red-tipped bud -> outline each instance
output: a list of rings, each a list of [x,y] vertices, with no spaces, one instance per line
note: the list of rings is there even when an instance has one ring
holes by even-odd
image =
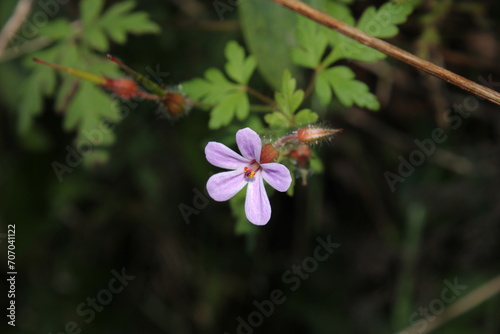
[[[166,95],[160,100],[165,108],[167,113],[171,116],[175,118],[183,115],[189,110],[190,104],[182,94],[173,92],[166,92]]]
[[[127,79],[106,79],[106,83],[102,86],[109,91],[115,94],[119,97],[125,99],[130,99],[137,96],[138,92],[138,87],[135,81]]]
[[[260,158],[260,163],[267,163],[274,162],[278,159],[279,155],[279,151],[271,144],[270,143],[263,145]]]
[[[299,129],[297,132],[297,139],[301,142],[307,144],[314,144],[329,139],[335,134],[343,131],[343,129],[332,129],[324,127],[316,126],[309,126]]]

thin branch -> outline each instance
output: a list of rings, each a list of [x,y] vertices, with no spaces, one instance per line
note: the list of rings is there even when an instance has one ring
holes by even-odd
[[[247,92],[263,102],[272,106],[276,106],[276,102],[272,99],[264,95],[251,87],[246,86],[244,87]]]
[[[19,0],[14,12],[5,25],[2,30],[0,34],[0,57],[1,57],[8,44],[10,40],[22,25],[26,18],[29,14],[34,0]]]
[[[321,24],[361,43],[408,64],[416,68],[457,86],[478,96],[500,105],[500,93],[456,74],[399,48],[389,43],[369,35],[336,19],[297,0],[271,0],[286,7]]]
[[[46,37],[42,36],[24,43],[18,46],[11,47],[4,50],[2,54],[0,54],[0,62],[6,62],[19,57],[32,53],[36,51],[44,48],[52,44],[53,42],[52,40]]]
[[[434,321],[428,323],[428,326],[422,331],[421,329],[417,330],[414,326],[410,326],[400,332],[413,334],[420,333],[430,333],[447,322],[458,317],[463,314],[471,310],[477,306],[483,303],[487,300],[500,293],[500,276],[498,276],[477,288],[462,298],[446,308],[446,310],[435,318]]]

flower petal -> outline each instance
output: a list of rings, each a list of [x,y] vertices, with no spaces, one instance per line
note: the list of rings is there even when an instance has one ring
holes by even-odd
[[[228,200],[238,193],[245,185],[247,183],[245,180],[244,175],[242,170],[231,171],[218,173],[211,176],[207,182],[207,185],[206,185],[208,193],[215,201],[224,201]]]
[[[248,185],[245,203],[245,210],[247,219],[252,223],[256,225],[264,225],[270,220],[271,214],[271,208],[270,204],[269,199],[265,190],[263,181],[261,176],[259,172],[253,180],[248,183]]]
[[[275,189],[281,192],[284,192],[288,190],[291,184],[292,180],[289,170],[284,165],[277,163],[267,163],[261,164],[262,170],[262,176],[266,182],[270,185]]]
[[[209,142],[205,148],[206,159],[214,166],[226,169],[236,169],[248,164],[249,163],[248,159],[243,158],[243,157],[226,146],[220,143],[216,142]]]
[[[256,132],[251,129],[247,127],[238,131],[236,134],[236,141],[239,149],[242,155],[246,158],[251,160],[255,160],[260,163],[260,158],[262,147],[262,143],[260,138]]]

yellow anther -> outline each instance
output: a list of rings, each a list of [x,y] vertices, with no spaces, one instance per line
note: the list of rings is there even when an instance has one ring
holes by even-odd
[[[255,176],[256,172],[253,170],[247,167],[244,168],[244,173],[245,177],[249,178],[253,178]]]

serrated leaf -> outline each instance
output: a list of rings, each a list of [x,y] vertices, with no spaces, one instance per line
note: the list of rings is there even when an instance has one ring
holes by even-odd
[[[243,48],[235,42],[229,42],[225,50],[228,61],[226,65],[226,70],[231,78],[238,82],[239,84],[229,81],[223,73],[219,69],[211,68],[206,71],[204,78],[196,78],[183,84],[183,88],[188,97],[213,105],[209,122],[209,128],[216,129],[230,124],[234,117],[240,120],[244,120],[248,117],[250,109],[249,99],[243,85],[246,84],[255,68],[254,60],[250,57],[245,59]]]
[[[224,74],[219,70],[215,68],[210,68],[205,73],[205,79],[200,78],[196,78],[187,82],[183,83],[184,92],[190,97],[196,100],[202,100],[207,103],[214,104],[220,103],[224,98],[229,90],[238,90],[239,87],[225,78]]]
[[[235,116],[240,120],[245,119],[248,115],[250,107],[249,101],[247,96],[245,92],[241,91],[235,91],[225,96],[215,108],[211,111],[210,116],[209,125],[208,123],[210,129],[217,129],[223,126],[228,125],[232,121]]]
[[[282,112],[276,111],[270,114],[265,114],[264,119],[268,125],[272,128],[278,129],[283,128],[288,128],[290,125],[290,121]]]
[[[395,4],[397,3],[388,2],[380,7],[378,10],[373,7],[368,7],[364,12],[356,25],[354,25],[354,20],[348,7],[344,5],[336,3],[329,3],[327,7],[327,12],[334,17],[367,33],[375,37],[386,38],[395,36],[398,32],[397,25],[405,22],[408,16],[413,10],[413,5],[408,2]],[[344,58],[368,62],[372,62],[384,59],[386,55],[376,50],[362,44],[337,32],[331,32],[329,40],[334,49],[326,58],[324,62],[325,67],[340,59]]]
[[[89,27],[96,21],[98,17],[101,12],[104,5],[104,0],[84,0],[80,2],[80,13],[82,21],[85,27]]]
[[[205,73],[205,77],[215,85],[216,85],[224,89],[235,87],[236,85],[228,80],[226,78],[223,73],[219,70],[215,68],[210,68],[212,69],[208,69]]]
[[[317,122],[318,118],[318,114],[309,109],[302,109],[302,110],[298,112],[295,116],[295,126],[300,127],[301,127]]]
[[[116,4],[111,7],[104,13],[99,22],[100,26],[112,40],[120,44],[125,43],[127,34],[130,33],[137,34],[152,33],[156,33],[160,31],[159,25],[149,20],[147,13],[141,12],[130,12],[136,4],[132,1],[125,1]]]
[[[75,34],[75,31],[71,24],[68,20],[64,19],[56,19],[51,21],[45,25],[39,28],[40,35],[53,40],[60,40],[65,39]]]
[[[295,91],[296,85],[296,79],[292,78],[291,74],[289,70],[285,70],[282,77],[281,91],[275,93],[275,99],[278,105],[283,112],[287,115],[291,116],[295,112],[302,102],[304,98],[304,91],[300,89]]]
[[[101,28],[98,26],[93,26],[88,28],[83,36],[83,41],[91,48],[97,51],[104,52],[109,50],[109,44],[108,39]]]
[[[381,38],[386,38],[395,36],[399,30],[397,25],[406,22],[408,16],[413,10],[413,6],[408,3],[397,3],[387,2],[378,9],[372,6],[368,7],[363,13],[357,24],[357,28],[373,36]]]
[[[124,44],[126,41],[126,36],[129,32],[137,35],[141,34],[152,33],[156,33],[160,31],[159,26],[155,23],[149,21],[147,13],[133,13],[121,18],[117,18],[115,23],[107,25],[105,27],[106,32],[112,40],[120,44]]]
[[[300,46],[292,49],[292,58],[295,64],[309,68],[316,69],[320,63],[327,46],[328,40],[327,33],[324,28],[317,23],[309,19],[302,16],[297,16],[297,31],[296,36]]]
[[[135,1],[123,1],[115,4],[107,10],[104,16],[109,17],[118,17],[126,15],[129,12],[136,6]]]
[[[113,103],[113,99],[99,88],[92,84],[87,82],[81,82],[80,88],[75,95],[68,107],[64,121],[63,126],[66,131],[74,130],[78,130],[77,142],[85,139],[94,146],[108,146],[114,142],[114,135],[111,131],[103,130],[102,120],[106,119],[117,122],[120,118],[120,113],[116,103]]]
[[[380,106],[377,99],[369,90],[369,88],[366,84],[355,79],[355,74],[351,69],[345,66],[337,66],[328,69],[319,74],[318,77],[323,77],[319,80],[325,80],[330,86],[339,100],[342,104],[349,107],[355,104],[361,107],[365,107],[372,110],[378,110]]]
[[[108,37],[115,42],[123,45],[127,39],[127,34],[133,34],[156,33],[160,31],[159,26],[155,23],[149,20],[147,13],[141,12],[131,12],[135,5],[134,1],[126,1],[115,4],[111,7],[99,17],[103,5],[102,0],[86,0],[81,2],[81,8],[84,24],[84,33],[82,37],[85,43],[95,50],[103,52],[109,49]]]
[[[354,17],[352,15],[350,8],[343,4],[335,2],[329,1],[326,6],[326,12],[331,16],[353,27],[355,23]],[[329,40],[332,45],[335,46],[338,44],[338,40],[342,34],[333,30],[330,30],[329,34]]]
[[[229,77],[238,83],[243,85],[247,84],[256,67],[256,62],[255,57],[251,56],[245,58],[245,53],[243,48],[238,43],[234,41],[230,41],[226,46],[225,50],[225,54],[228,61],[225,66],[225,70]]]

